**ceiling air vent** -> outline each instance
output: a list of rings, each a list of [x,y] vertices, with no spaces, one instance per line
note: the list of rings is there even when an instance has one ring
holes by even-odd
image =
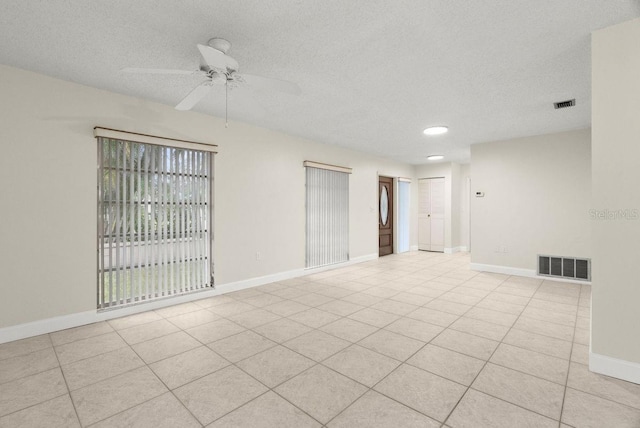
[[[568,279],[581,280],[590,281],[590,276],[591,264],[590,259],[584,259],[542,255],[538,255],[538,267],[537,274],[539,275],[563,278]]]
[[[556,102],[554,104],[555,109],[567,108],[570,107],[575,106],[576,102],[575,103],[575,99],[571,99],[566,101]]]

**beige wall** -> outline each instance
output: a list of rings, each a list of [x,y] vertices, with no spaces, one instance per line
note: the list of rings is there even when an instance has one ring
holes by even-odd
[[[589,212],[591,168],[590,143],[590,130],[581,130],[503,141],[471,145],[471,221],[472,263],[498,266],[536,271],[536,254],[582,257],[591,257],[591,249]],[[474,196],[477,191],[485,192],[485,197],[479,198]],[[506,252],[496,252],[498,248],[506,248]]]
[[[413,177],[413,167],[361,153],[320,144],[233,121],[226,130],[221,119],[192,112],[178,112],[171,107],[99,90],[0,65],[0,106],[3,122],[0,132],[3,154],[0,158],[0,198],[2,205],[0,257],[2,272],[0,295],[0,328],[56,316],[94,310],[96,306],[96,146],[91,130],[95,125],[143,133],[219,144],[215,167],[215,259],[217,284],[222,284],[304,268],[305,193],[303,160],[310,160],[353,167],[350,181],[350,257],[354,258],[377,254],[377,175]],[[411,245],[417,245],[416,218],[412,217]],[[261,260],[256,261],[256,251],[261,251]]]
[[[599,211],[640,210],[640,55],[638,48],[640,37],[640,19],[631,21],[595,32],[592,38],[592,102],[593,175],[592,208]],[[640,219],[608,218],[591,221],[594,259],[592,295],[592,353],[640,364]],[[636,365],[635,382],[640,382],[640,371]]]

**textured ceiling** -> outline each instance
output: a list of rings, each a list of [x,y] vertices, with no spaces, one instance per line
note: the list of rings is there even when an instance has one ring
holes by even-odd
[[[303,89],[301,97],[240,87],[230,92],[228,117],[321,142],[352,148],[415,164],[425,163],[428,154],[445,154],[445,161],[468,161],[470,144],[586,127],[590,125],[590,31],[640,16],[640,0],[265,0],[121,0],[99,1],[71,0],[1,0],[0,5],[0,63],[107,90],[174,105],[203,79],[193,76],[130,75],[118,71],[125,67],[197,69],[199,58],[196,43],[205,44],[210,37],[223,37],[233,42],[229,54],[239,61],[241,72],[294,81]],[[195,110],[224,117],[224,89],[218,86]],[[420,132],[428,125],[447,124],[451,131],[444,136],[426,137]],[[554,111],[552,102],[576,97],[576,107]]]

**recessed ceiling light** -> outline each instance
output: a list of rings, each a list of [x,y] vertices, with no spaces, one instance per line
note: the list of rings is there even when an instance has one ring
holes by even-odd
[[[442,155],[432,155],[427,157],[427,160],[441,160],[445,157]]]
[[[428,127],[422,132],[426,135],[439,135],[448,132],[448,127],[444,126],[435,126],[431,127]]]

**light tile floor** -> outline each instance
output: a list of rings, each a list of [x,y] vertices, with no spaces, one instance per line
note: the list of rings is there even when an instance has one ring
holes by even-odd
[[[590,286],[470,271],[468,255],[412,252],[167,308],[0,345],[0,427],[124,427],[370,427],[640,427],[640,386],[588,372]]]

